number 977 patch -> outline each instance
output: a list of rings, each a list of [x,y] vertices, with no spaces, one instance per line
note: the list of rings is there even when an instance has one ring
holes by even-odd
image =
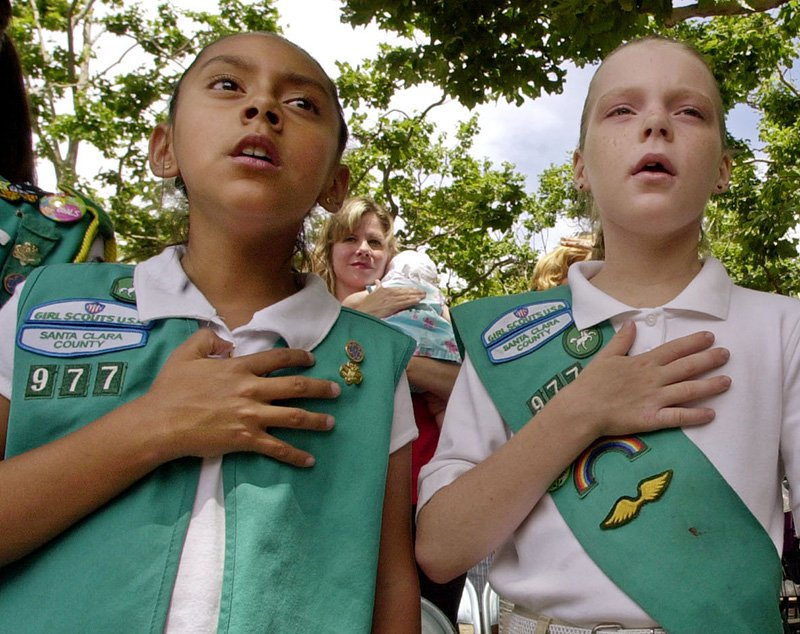
[[[70,398],[92,396],[115,396],[121,393],[128,363],[108,361],[100,363],[60,364],[37,364],[29,367],[25,389],[25,399]]]

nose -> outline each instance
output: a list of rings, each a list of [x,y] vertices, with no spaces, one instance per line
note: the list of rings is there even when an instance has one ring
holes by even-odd
[[[666,141],[671,141],[673,137],[673,130],[672,123],[667,113],[660,109],[654,110],[647,114],[642,124],[642,139],[645,140],[653,136],[658,136],[663,137]]]
[[[357,253],[366,254],[371,253],[371,249],[367,240],[363,240],[359,242],[357,249]]]
[[[282,118],[280,114],[279,109],[276,105],[263,98],[256,98],[248,105],[244,109],[243,117],[245,121],[253,121],[263,116],[272,128],[280,128],[282,125]]]

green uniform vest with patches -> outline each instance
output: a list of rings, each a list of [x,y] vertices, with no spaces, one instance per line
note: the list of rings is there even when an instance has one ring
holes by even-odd
[[[334,415],[337,424],[330,433],[271,429],[272,433],[313,454],[318,462],[310,469],[295,468],[253,453],[226,454],[223,463],[226,528],[225,562],[219,632],[370,632],[373,606],[382,511],[396,385],[414,348],[414,341],[372,317],[344,309],[327,337],[314,350],[316,366],[290,372],[338,381],[343,391],[337,400],[299,400],[291,404]],[[108,264],[42,266],[27,279],[21,300],[7,456],[16,455],[64,435],[145,392],[169,354],[197,328],[193,320],[170,319],[142,325],[133,305],[114,298],[131,298],[132,268]],[[39,550],[0,570],[0,621],[16,632],[162,632],[196,490],[201,460],[188,458],[167,463]],[[362,381],[348,384],[341,377],[345,369]]]
[[[625,437],[601,438],[585,450],[550,490],[559,511],[587,553],[613,581],[670,634],[779,634],[782,630],[778,599],[781,577],[781,563],[769,535],[698,447],[679,428]],[[615,332],[609,322],[579,332],[572,322],[570,289],[564,286],[546,291],[478,300],[452,309],[457,336],[506,424],[516,433],[560,390],[573,380]]]
[[[17,284],[24,280],[36,266],[48,264],[86,261],[95,238],[102,238],[104,245],[103,260],[110,261],[116,260],[116,246],[112,224],[108,216],[97,204],[64,185],[58,193],[47,193],[29,184],[11,184],[0,175],[0,307],[7,301]]]

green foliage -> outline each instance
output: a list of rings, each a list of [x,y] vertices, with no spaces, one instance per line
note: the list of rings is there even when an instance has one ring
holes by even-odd
[[[355,25],[375,23],[382,28],[416,40],[412,46],[385,48],[377,61],[405,86],[429,81],[442,87],[448,96],[456,98],[467,107],[499,97],[521,104],[525,98],[537,98],[543,90],[549,93],[560,92],[565,76],[563,62],[570,59],[579,65],[599,58],[614,48],[619,41],[640,32],[647,23],[647,15],[636,11],[634,1],[604,0],[589,3],[584,0],[554,0],[539,2],[524,2],[517,0],[345,0],[344,19]],[[649,3],[653,12],[663,16],[671,3],[659,0]]]
[[[747,103],[760,114],[760,147],[750,147],[742,140],[730,140],[736,154],[730,192],[717,198],[707,212],[708,231],[712,252],[721,259],[736,280],[749,287],[788,294],[800,294],[800,268],[798,264],[796,228],[800,221],[800,90],[788,72],[800,54],[800,2],[785,3],[778,12],[753,14],[745,17],[720,17],[710,21],[681,25],[676,30],[678,35],[694,43],[708,57],[719,80],[726,104]]]
[[[535,259],[530,236],[560,218],[586,215],[572,187],[570,165],[551,166],[541,176],[537,193],[527,193],[523,177],[509,164],[496,165],[472,155],[472,144],[479,128],[476,116],[462,122],[451,138],[439,131],[429,118],[430,111],[453,97],[468,107],[498,98],[518,103],[563,88],[565,60],[581,65],[596,61],[626,39],[654,31],[689,39],[705,52],[721,82],[725,108],[746,102],[762,116],[758,145],[730,139],[738,153],[730,192],[715,199],[707,214],[711,247],[740,283],[790,294],[800,292],[800,274],[796,261],[800,182],[800,95],[789,69],[798,56],[800,0],[702,1],[675,9],[668,0],[546,0],[538,3],[515,0],[344,0],[343,17],[354,25],[374,23],[409,39],[406,45],[382,46],[377,57],[356,65],[340,64],[339,90],[350,115],[354,147],[345,158],[353,170],[353,192],[375,196],[397,215],[400,238],[407,247],[424,247],[451,276],[448,288],[453,300],[524,289]],[[52,162],[59,180],[95,194],[111,210],[127,259],[141,259],[172,239],[184,219],[176,195],[148,174],[144,142],[154,123],[165,114],[165,101],[178,74],[202,45],[221,34],[243,30],[277,31],[277,14],[270,1],[222,0],[214,12],[183,10],[165,2],[152,11],[121,0],[23,1],[14,4],[13,34],[26,68],[40,158]],[[442,98],[407,114],[392,109],[397,91],[422,82],[440,87]],[[105,159],[98,174],[77,174],[77,157],[89,145]]]
[[[175,212],[165,206],[162,186],[150,175],[146,154],[146,140],[155,124],[165,116],[165,104],[182,69],[202,46],[221,35],[242,30],[277,31],[277,14],[270,1],[245,2],[238,0],[220,0],[217,13],[183,10],[165,1],[147,14],[141,4],[124,3],[119,0],[40,2],[29,0],[14,3],[13,36],[25,69],[39,157],[52,163],[59,183],[80,187],[105,204],[114,221],[126,258],[135,260],[152,253],[174,238]],[[97,174],[78,175],[78,156],[90,145],[103,158],[105,167]]]
[[[345,156],[352,171],[352,193],[371,195],[391,210],[399,220],[397,234],[403,248],[423,248],[450,276],[446,289],[452,301],[492,294],[514,292],[525,288],[535,256],[526,239],[532,231],[541,229],[543,225],[534,200],[525,192],[524,179],[509,163],[496,168],[489,160],[478,160],[470,154],[473,139],[479,130],[476,116],[460,124],[454,139],[450,143],[445,135],[436,134],[434,125],[421,114],[409,116],[394,111],[378,116],[375,125],[366,126],[364,114],[352,120],[352,132],[359,145]]]

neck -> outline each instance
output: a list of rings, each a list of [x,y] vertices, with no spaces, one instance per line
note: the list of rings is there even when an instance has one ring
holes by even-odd
[[[606,239],[606,257],[604,266],[591,280],[592,284],[609,295],[629,306],[640,308],[661,306],[678,296],[694,278],[702,267],[698,253],[698,242],[678,242],[663,240],[620,242]]]
[[[277,242],[268,246],[243,244],[229,245],[217,239],[206,242],[191,236],[181,263],[187,275],[209,301],[231,330],[249,322],[255,312],[284,299],[298,290],[296,277],[291,268],[291,245],[283,248]]]

